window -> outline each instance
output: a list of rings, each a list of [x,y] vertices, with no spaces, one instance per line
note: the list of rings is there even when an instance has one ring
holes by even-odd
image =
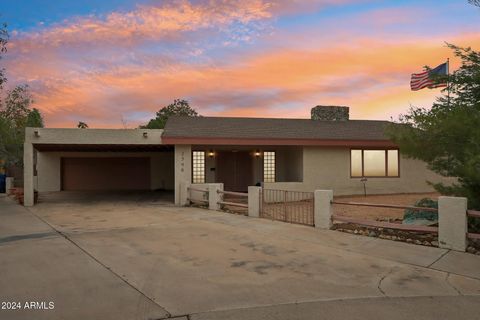
[[[192,156],[193,169],[192,174],[192,183],[205,183],[205,152],[203,151],[193,151]]]
[[[373,150],[351,149],[351,177],[399,177],[399,155],[398,150]]]
[[[266,151],[262,154],[264,155],[263,161],[264,173],[263,172],[264,178],[264,182],[275,182],[275,152],[273,151]]]

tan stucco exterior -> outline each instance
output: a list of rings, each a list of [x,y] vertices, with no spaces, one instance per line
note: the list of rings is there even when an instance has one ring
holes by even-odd
[[[162,144],[162,137],[163,130],[159,129],[96,129],[56,128],[26,128],[25,142],[35,144],[77,144],[116,145],[139,145]],[[36,130],[39,136],[34,135]],[[146,132],[146,138],[144,135]]]
[[[119,152],[95,151],[45,151],[41,146],[109,145],[136,146],[157,146],[162,144],[161,137],[163,130],[133,129],[41,129],[27,128],[24,156],[25,169],[25,205],[33,205],[33,192],[34,188],[40,192],[61,190],[61,159],[68,157],[107,157],[150,157],[150,186],[152,190],[157,189],[175,190],[175,203],[180,204],[180,193],[181,185],[190,184],[192,175],[192,150],[203,150],[207,151],[216,149],[229,150],[239,149],[252,151],[253,171],[253,180],[260,183],[263,179],[263,158],[254,156],[254,150],[276,151],[276,183],[265,183],[264,187],[273,189],[311,191],[322,189],[333,190],[336,195],[363,194],[363,184],[360,179],[350,177],[350,147],[294,146],[277,146],[273,147],[257,146],[242,146],[174,145],[174,151],[152,151]],[[425,163],[416,160],[400,158],[400,178],[368,178],[366,185],[368,194],[428,192],[434,189],[426,182],[448,182],[452,180],[443,178],[427,169]],[[206,183],[215,183],[215,170],[211,170],[215,165],[215,159],[206,157]],[[37,151],[37,168],[38,176],[34,177],[34,156],[35,148],[42,151]]]
[[[160,189],[174,190],[174,161],[173,152],[101,152],[41,151],[34,151],[46,146],[62,148],[63,145],[71,147],[92,145],[127,146],[133,147],[137,146],[162,145],[161,136],[164,130],[138,129],[68,129],[46,128],[27,128],[24,149],[24,182],[25,206],[33,205],[33,194],[34,188],[40,192],[61,190],[61,157],[146,157],[150,158],[150,186],[151,190]],[[38,176],[34,176],[34,152],[36,152],[37,156],[36,167]]]
[[[180,195],[181,183],[191,183],[192,169],[192,161],[191,157],[192,149],[190,145],[176,145],[174,154],[175,168],[174,182],[175,184],[175,204],[180,205]]]
[[[145,152],[59,152],[39,152],[37,158],[37,169],[38,173],[37,184],[37,189],[39,192],[54,191],[61,191],[61,158],[97,158],[130,157],[148,157],[150,160],[150,189],[153,190],[159,189],[174,190],[174,165],[173,152],[161,152],[159,153]]]
[[[305,191],[324,190],[334,190],[335,195],[340,195],[363,194],[363,184],[359,178],[350,178],[350,148],[326,147],[303,147],[303,182],[291,182],[265,183],[265,188]],[[368,194],[410,193],[433,191],[433,188],[426,182],[450,182],[453,180],[444,178],[427,169],[426,164],[421,161],[401,157],[400,162],[400,177],[380,178],[367,178],[366,186]]]

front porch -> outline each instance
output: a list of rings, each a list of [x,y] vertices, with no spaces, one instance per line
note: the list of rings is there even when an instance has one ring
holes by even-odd
[[[224,189],[229,191],[244,192],[248,191],[248,186],[262,186],[266,183],[287,182],[303,182],[303,148],[295,146],[275,146],[269,147],[247,146],[222,146],[194,145],[192,148],[192,175],[191,183],[223,183]]]

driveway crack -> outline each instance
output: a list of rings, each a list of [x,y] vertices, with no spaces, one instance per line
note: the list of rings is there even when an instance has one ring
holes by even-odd
[[[51,224],[47,221],[38,216],[27,208],[27,211],[33,216],[47,225],[53,230],[73,245],[108,271],[141,295],[142,297],[161,308],[167,315],[167,319],[168,318],[172,317],[172,314],[152,298],[148,296],[143,292],[123,278],[123,277],[114,271],[91,254],[70,238],[69,239],[68,235],[57,229]]]
[[[457,295],[463,296],[462,292],[459,291],[449,280],[451,273],[447,273],[445,278],[445,282],[459,294]]]
[[[427,266],[425,267],[427,268],[431,268],[431,266],[432,266],[446,255],[452,250],[448,249],[436,259],[430,264]]]
[[[387,296],[387,295],[383,289],[381,287],[383,280],[388,276],[394,271],[395,267],[391,267],[389,271],[382,276],[377,285],[377,288],[383,296]]]

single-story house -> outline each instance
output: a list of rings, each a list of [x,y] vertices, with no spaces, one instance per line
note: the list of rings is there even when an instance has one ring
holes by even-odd
[[[179,204],[180,184],[186,182],[194,184],[213,183],[223,183],[226,191],[246,191],[248,186],[259,185],[272,189],[303,191],[312,191],[316,189],[333,189],[336,195],[363,194],[365,182],[369,194],[408,193],[433,191],[427,181],[437,182],[442,181],[442,177],[427,169],[426,164],[421,161],[402,157],[397,146],[385,136],[384,129],[388,121],[350,120],[348,107],[330,107],[318,106],[313,108],[311,119],[244,118],[224,117],[171,117],[163,130],[139,129],[87,129],[27,128],[24,152],[24,181],[25,205],[32,206],[34,189],[40,192],[70,190],[88,191],[109,190],[175,190],[175,202]]]

